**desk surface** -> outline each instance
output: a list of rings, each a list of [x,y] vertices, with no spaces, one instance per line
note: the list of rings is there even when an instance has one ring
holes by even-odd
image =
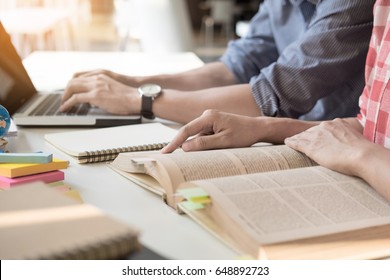
[[[220,241],[185,215],[179,215],[172,209],[163,203],[159,197],[138,186],[114,172],[103,163],[80,165],[71,158],[44,141],[43,134],[68,131],[72,129],[42,128],[24,128],[18,127],[18,136],[9,140],[8,148],[15,152],[39,151],[51,152],[55,157],[70,160],[70,167],[65,170],[65,181],[80,193],[85,202],[96,206],[112,216],[140,230],[140,239],[143,244],[157,253],[169,259],[235,259],[237,255]],[[38,89],[60,88],[64,86],[63,81],[69,77],[70,71],[98,68],[109,68],[115,71],[115,65],[119,72],[134,74],[140,62],[143,70],[141,74],[165,72],[167,73],[189,69],[202,65],[201,61],[194,55],[190,53],[148,56],[144,54],[122,53],[64,53],[40,52],[32,55],[24,61],[27,70]],[[58,69],[55,74],[57,84],[47,77],[53,76],[53,65],[57,65]],[[158,61],[166,61],[165,65],[152,66]],[[161,68],[166,67],[166,72]],[[71,61],[76,62],[72,66]]]

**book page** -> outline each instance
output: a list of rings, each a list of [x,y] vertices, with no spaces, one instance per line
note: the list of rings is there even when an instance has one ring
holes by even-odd
[[[255,173],[260,172],[298,168],[315,165],[308,157],[284,145],[278,146],[250,147],[249,148],[227,149],[193,152],[182,152],[178,151],[171,154],[151,153],[128,153],[120,154],[113,163],[114,167],[121,169],[127,172],[145,172],[156,179],[163,187],[167,194],[168,205],[174,204],[172,197],[180,184],[188,181]]]
[[[284,145],[276,146],[255,147],[232,149],[226,149],[196,152],[180,152],[171,154],[159,155],[153,156],[167,171],[170,177],[173,187],[172,192],[175,193],[179,185],[184,182],[202,179],[206,179],[262,172],[295,168],[300,168],[316,164],[304,155]]]
[[[124,177],[129,180],[158,195],[159,196],[161,196],[163,200],[166,200],[166,196],[165,191],[157,181],[152,177],[142,173],[131,173],[118,169],[110,163],[106,165],[111,168],[116,172]]]
[[[362,180],[335,172],[322,167],[311,167],[280,172],[273,172],[193,182],[195,184],[202,187],[211,197],[213,202],[208,209],[216,221],[228,231],[236,234],[236,238],[243,238],[234,229],[241,229],[246,232],[248,240],[253,240],[259,249],[260,244],[274,243],[330,234],[381,225],[390,224],[390,204]]]

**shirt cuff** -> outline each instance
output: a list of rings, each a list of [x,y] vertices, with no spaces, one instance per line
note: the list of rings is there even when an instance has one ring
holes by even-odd
[[[269,84],[266,80],[258,77],[253,77],[250,82],[252,93],[254,99],[261,112],[266,116],[271,116],[273,117],[278,116],[279,100],[275,95],[273,90]]]

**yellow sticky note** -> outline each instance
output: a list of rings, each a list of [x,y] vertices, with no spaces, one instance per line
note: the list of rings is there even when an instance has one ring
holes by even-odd
[[[211,199],[208,197],[192,197],[188,199],[190,200],[188,201],[190,201],[194,203],[206,204],[211,203]]]

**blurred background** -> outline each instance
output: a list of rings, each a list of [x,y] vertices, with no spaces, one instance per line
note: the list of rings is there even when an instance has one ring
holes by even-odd
[[[22,59],[35,50],[80,51],[123,51],[146,52],[166,52],[193,51],[205,62],[216,60],[224,51],[229,40],[245,35],[249,19],[256,13],[261,0],[0,0],[0,19],[10,36]]]

